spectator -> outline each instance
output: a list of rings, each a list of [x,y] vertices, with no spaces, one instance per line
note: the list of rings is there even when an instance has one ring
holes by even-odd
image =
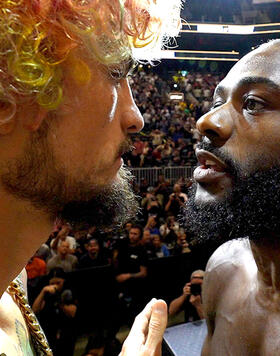
[[[152,138],[152,143],[154,147],[161,145],[163,141],[163,137],[166,135],[158,129],[155,129],[155,131],[154,129],[150,135]]]
[[[79,260],[87,251],[86,247],[90,239],[95,232],[95,227],[92,227],[91,230],[91,234],[89,234],[89,229],[84,229],[78,230],[74,232],[75,242],[76,240],[76,246],[74,254],[78,259]]]
[[[33,279],[42,276],[46,274],[46,262],[42,259],[39,258],[35,256],[33,256],[28,262],[26,266],[26,268],[28,279]]]
[[[145,229],[143,232],[143,236],[141,240],[141,243],[144,248],[148,259],[154,257],[154,251],[155,249],[152,242],[152,236],[149,229]]]
[[[76,268],[78,262],[77,257],[69,253],[69,243],[66,241],[62,241],[57,249],[58,251],[57,255],[53,256],[47,263],[47,268],[48,272],[53,269],[56,268],[62,268],[65,272],[69,272]]]
[[[79,263],[78,267],[82,269],[83,268],[88,268],[107,265],[111,263],[108,257],[100,248],[100,244],[98,240],[94,238],[92,238],[87,245],[86,250],[87,248],[87,253],[82,256],[79,262]]]
[[[168,190],[169,182],[165,180],[163,174],[159,175],[158,180],[155,185],[154,194],[156,197],[161,206],[161,207],[165,206],[166,202],[168,198]]]
[[[114,252],[114,263],[117,282],[121,300],[124,308],[124,313],[126,313],[127,321],[130,323],[141,308],[145,302],[145,279],[147,276],[147,256],[141,243],[142,233],[142,227],[134,224],[129,231],[129,240],[120,240],[118,248]]]
[[[147,229],[149,230],[151,235],[160,235],[159,228],[158,230],[157,223],[157,217],[154,215],[150,216],[149,217],[147,223],[145,227],[145,231]]]
[[[186,239],[186,233],[183,231],[178,231],[177,234],[177,239],[175,244],[173,248],[172,254],[175,255],[179,255],[183,253],[190,253],[191,251],[189,247],[189,245]]]
[[[40,248],[36,251],[35,256],[45,261],[46,262],[52,255],[51,251],[49,247],[49,246],[45,243],[41,245]]]
[[[171,215],[167,217],[164,223],[164,224],[161,225],[159,229],[160,233],[160,234],[163,238],[165,240],[167,235],[169,235],[173,230],[175,236],[179,230],[180,227],[178,222],[175,220],[175,216]]]
[[[55,356],[59,356],[63,355],[72,356],[74,349],[76,337],[76,318],[77,306],[70,289],[66,289],[65,282],[65,275],[62,269],[56,268],[50,272],[48,284],[44,286],[34,302],[32,307],[34,312],[37,314],[44,331]]]
[[[179,184],[175,184],[173,188],[173,193],[169,196],[169,200],[165,207],[165,212],[166,210],[167,215],[172,215],[176,217],[177,217],[180,212],[181,207],[185,204],[187,200],[187,196],[186,194],[181,192],[181,187]]]
[[[175,299],[170,303],[169,310],[169,315],[174,315],[183,310],[185,314],[185,322],[189,322],[199,320],[204,318],[202,306],[201,293],[201,289],[203,281],[204,275],[204,270],[195,270],[191,275],[190,282],[186,283],[183,289],[183,294],[179,297]]]
[[[161,207],[159,202],[156,196],[155,196],[153,187],[149,187],[147,191],[146,196],[142,199],[141,204],[141,205],[144,209],[144,211],[143,213],[145,218],[147,218],[149,216],[159,216],[161,211]],[[149,228],[151,227],[146,227]]]
[[[74,253],[75,251],[76,245],[76,241],[74,237],[68,235],[70,234],[71,228],[69,224],[64,224],[66,225],[63,225],[55,238],[51,241],[50,246],[54,252],[57,252],[57,247],[59,247],[62,242],[63,241],[67,241],[69,244],[70,253]]]
[[[166,257],[170,255],[170,253],[167,247],[164,243],[163,244],[159,235],[152,235],[152,242],[155,249],[154,251],[155,257],[159,258],[164,257]]]

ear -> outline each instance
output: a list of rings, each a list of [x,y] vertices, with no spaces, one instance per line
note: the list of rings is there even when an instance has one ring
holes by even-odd
[[[29,131],[37,131],[40,126],[42,122],[45,118],[47,114],[47,111],[41,107],[37,107],[34,111],[34,109],[29,111],[26,116],[26,117],[23,118],[23,127]]]

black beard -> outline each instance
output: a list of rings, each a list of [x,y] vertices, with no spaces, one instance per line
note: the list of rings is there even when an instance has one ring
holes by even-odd
[[[248,176],[241,176],[241,170],[234,167],[233,163],[227,160],[231,167],[231,172],[235,178],[232,192],[223,200],[216,203],[195,203],[195,197],[197,184],[194,184],[189,193],[189,199],[183,213],[183,219],[188,233],[192,236],[193,242],[203,243],[212,240],[219,244],[235,238],[247,237],[251,240],[256,241],[274,236],[280,235],[280,166],[276,166],[272,168],[261,171],[257,171]],[[223,156],[216,150],[217,157]]]
[[[131,182],[133,177],[129,171],[123,167],[119,170],[118,175],[113,182],[103,186],[99,186],[89,181],[88,177],[82,176],[75,179],[69,178],[66,174],[66,169],[58,165],[53,155],[53,151],[49,144],[48,137],[50,129],[45,122],[37,132],[33,133],[23,155],[17,159],[9,162],[2,169],[3,173],[1,177],[1,181],[5,189],[10,193],[20,199],[28,201],[37,209],[40,209],[49,215],[51,220],[58,217],[65,222],[69,222],[74,229],[78,230],[87,226],[95,226],[99,229],[108,228],[117,228],[129,220],[135,217],[138,211],[138,203],[131,186]]]

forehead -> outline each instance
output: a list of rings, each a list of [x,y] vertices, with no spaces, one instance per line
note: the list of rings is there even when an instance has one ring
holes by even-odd
[[[64,241],[65,242],[61,242],[60,247],[69,247],[70,246],[69,243]]]
[[[137,228],[131,228],[130,231],[132,233],[140,233],[140,230]]]
[[[225,78],[218,87],[232,88],[238,85],[245,78],[264,78],[270,81],[273,81],[276,85],[280,85],[280,73],[279,69],[280,63],[280,44],[279,43],[275,44],[268,44],[255,50],[251,52],[245,56],[233,67]]]
[[[52,277],[54,278],[50,279],[49,283],[52,284],[58,284],[64,282],[64,279],[59,277]]]

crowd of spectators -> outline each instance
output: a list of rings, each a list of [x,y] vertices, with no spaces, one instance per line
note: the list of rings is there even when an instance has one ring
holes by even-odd
[[[81,310],[95,309],[93,317],[100,323],[103,318],[104,310],[98,310],[98,305],[86,306],[79,302],[72,285],[67,280],[67,275],[77,272],[86,274],[89,270],[107,266],[111,267],[113,278],[112,289],[109,294],[116,314],[110,316],[109,330],[104,327],[104,333],[100,333],[103,327],[99,324],[90,337],[84,355],[90,355],[92,349],[100,349],[101,355],[111,352],[111,356],[117,355],[120,346],[114,337],[122,324],[131,325],[133,319],[150,297],[147,283],[149,275],[149,261],[192,255],[192,247],[189,243],[189,239],[180,220],[180,210],[188,198],[188,190],[192,183],[190,179],[180,177],[176,183],[172,184],[163,175],[159,175],[158,181],[153,184],[146,180],[142,180],[140,186],[134,185],[142,209],[141,214],[134,221],[128,222],[122,230],[115,231],[111,230],[98,231],[94,225],[74,232],[69,224],[58,224],[46,243],[40,248],[27,264],[29,299],[44,328],[55,355],[73,355],[76,337],[79,314]],[[143,134],[133,138],[135,149],[126,158],[128,165],[132,167],[146,167],[194,165],[194,148],[199,138],[195,128],[196,119],[211,107],[210,99],[215,86],[222,76],[218,75],[194,73],[178,73],[166,81],[154,73],[148,73],[141,70],[131,78],[132,92],[146,122]],[[182,93],[185,100],[177,101],[170,100],[169,94],[174,91]]]
[[[271,4],[272,3],[262,5],[254,4],[253,0],[204,0],[202,8],[200,1],[196,0],[188,0],[183,10],[182,17],[188,22],[208,22],[213,23],[218,22],[223,23],[244,24],[260,24],[265,23],[278,22],[279,3]],[[274,10],[278,9],[278,11]]]
[[[67,350],[67,355],[73,355],[77,331],[76,319],[80,307],[70,285],[65,282],[67,273],[105,266],[111,266],[115,281],[113,289],[117,299],[113,302],[118,312],[117,319],[110,341],[116,343],[115,334],[124,323],[129,326],[136,315],[148,301],[147,292],[148,262],[152,260],[192,253],[186,233],[178,218],[180,207],[187,201],[187,189],[191,182],[182,180],[173,186],[161,176],[155,187],[149,186],[147,191],[143,190],[141,199],[142,213],[138,218],[137,222],[128,222],[122,231],[115,231],[109,230],[101,232],[92,227],[79,231],[72,231],[68,224],[58,225],[48,240],[29,261],[26,268],[28,276],[29,298],[38,317],[44,328],[55,355],[60,355],[63,350]],[[93,340],[105,337],[94,334],[89,341],[92,346]]]
[[[145,123],[144,131],[134,139],[135,150],[125,156],[125,161],[129,167],[144,167],[179,166],[194,165],[196,161],[194,154],[195,145],[200,138],[200,136],[195,127],[197,119],[209,110],[212,104],[212,97],[215,87],[224,78],[222,74],[180,72],[165,80],[153,72],[147,73],[142,69],[130,78],[130,82],[134,98],[143,116]],[[183,100],[170,100],[170,94],[176,92],[183,94]]]

